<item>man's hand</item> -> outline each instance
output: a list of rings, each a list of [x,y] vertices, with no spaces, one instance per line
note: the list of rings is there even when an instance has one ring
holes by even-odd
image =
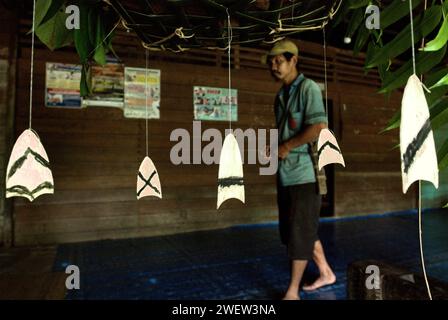
[[[321,130],[328,127],[326,123],[316,123],[318,124],[313,124],[305,127],[305,129],[282,144],[278,148],[278,158],[282,159],[286,158],[289,153],[292,149],[303,145],[310,142],[317,140]]]
[[[287,142],[286,142],[282,144],[278,147],[278,155],[281,160],[285,159],[289,153],[291,149]]]

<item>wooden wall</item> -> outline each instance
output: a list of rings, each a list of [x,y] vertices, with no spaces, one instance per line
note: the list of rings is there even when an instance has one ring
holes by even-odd
[[[11,200],[5,200],[5,177],[8,160],[13,141],[14,135],[13,129],[14,121],[15,92],[16,86],[15,80],[16,68],[16,52],[18,40],[17,31],[17,22],[16,15],[11,12],[6,10],[0,4],[0,101],[0,196],[0,245],[3,244],[7,246],[11,246],[13,242],[13,232],[12,205]]]
[[[41,196],[32,203],[20,198],[14,199],[15,245],[73,242],[113,238],[137,237],[216,228],[245,223],[275,221],[277,216],[275,176],[259,176],[258,165],[245,165],[246,205],[234,199],[224,203],[220,211],[216,210],[216,181],[218,173],[218,165],[173,165],[169,160],[170,149],[176,143],[169,140],[171,131],[177,128],[185,128],[191,133],[193,120],[192,89],[194,85],[226,87],[228,79],[223,52],[195,51],[177,55],[170,53],[151,53],[150,66],[161,70],[161,120],[149,120],[149,152],[158,169],[163,189],[163,200],[148,198],[137,201],[135,195],[136,173],[145,153],[145,124],[143,120],[125,119],[120,109],[92,107],[80,110],[65,110],[44,107],[45,62],[78,63],[78,58],[72,49],[53,52],[39,46],[35,54],[35,73],[33,127],[39,134],[49,156],[55,183],[55,194]],[[363,75],[363,57],[354,58],[350,52],[329,47],[328,97],[333,101],[334,127],[346,160],[347,168],[335,167],[335,214],[338,216],[407,209],[413,207],[413,193],[401,194],[398,151],[390,151],[398,141],[397,131],[384,135],[377,135],[399,104],[399,96],[394,96],[389,102],[376,93],[379,82],[376,74]],[[259,61],[263,50],[237,48],[233,53],[232,87],[238,89],[239,107],[238,122],[233,124],[233,128],[273,128],[274,122],[272,103],[279,84],[274,82],[266,69]],[[21,36],[18,58],[15,133],[16,138],[28,124],[29,38]],[[299,42],[301,54],[300,65],[305,75],[323,83],[322,45]],[[137,40],[120,32],[114,41],[120,56],[128,66],[144,67],[144,52]],[[201,130],[214,127],[223,132],[228,123],[204,122]],[[22,35],[27,29],[22,26]]]
[[[246,206],[234,200],[225,203],[220,210],[216,211],[216,181],[218,173],[218,165],[172,165],[169,158],[171,148],[176,142],[170,142],[170,133],[177,128],[185,128],[192,134],[193,109],[192,104],[192,86],[199,85],[225,87],[227,83],[227,70],[220,68],[158,62],[151,62],[150,67],[162,70],[161,120],[149,120],[149,152],[158,169],[163,189],[163,200],[148,198],[138,201],[135,195],[136,175],[139,165],[145,154],[145,124],[144,120],[124,119],[122,110],[110,108],[89,108],[81,110],[50,109],[44,106],[45,61],[76,62],[76,54],[63,52],[51,53],[47,50],[37,50],[35,56],[35,92],[33,118],[33,128],[38,132],[49,156],[55,183],[55,194],[42,196],[32,203],[22,199],[15,199],[16,243],[21,244],[76,241],[141,236],[223,227],[229,225],[272,220],[276,218],[274,176],[259,176],[257,165],[245,165]],[[277,85],[270,81],[269,73],[260,71],[234,70],[232,83],[239,93],[239,120],[232,126],[243,129],[273,127],[272,101]],[[24,93],[17,96],[16,135],[26,128],[28,116],[26,91],[29,79],[27,69],[29,49],[23,49],[19,62],[18,91]],[[202,130],[215,127],[222,131],[229,126],[227,122],[213,123],[202,123]],[[126,59],[126,65],[144,67],[144,60]]]
[[[338,136],[346,164],[346,169],[339,166],[335,167],[335,212],[336,216],[349,215],[360,215],[372,213],[382,213],[412,208],[415,204],[415,190],[412,186],[406,195],[402,195],[402,190],[399,148],[395,148],[399,143],[399,134],[398,130],[380,134],[380,130],[384,128],[401,102],[401,97],[397,94],[388,99],[371,89],[360,86],[341,84],[339,94],[339,101],[337,105],[338,127]]]

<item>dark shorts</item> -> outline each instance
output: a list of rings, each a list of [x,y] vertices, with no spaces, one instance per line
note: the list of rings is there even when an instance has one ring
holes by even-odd
[[[277,198],[279,210],[279,227],[281,240],[287,247],[288,257],[292,260],[312,260],[314,244],[318,239],[318,230],[321,202],[321,195],[318,194],[315,182],[301,185],[285,186],[277,185]]]

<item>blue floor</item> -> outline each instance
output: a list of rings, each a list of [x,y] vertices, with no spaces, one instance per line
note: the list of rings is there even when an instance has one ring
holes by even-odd
[[[80,268],[81,278],[81,289],[68,291],[66,299],[280,299],[288,283],[289,269],[285,249],[280,243],[276,224],[240,226],[226,229],[138,239],[97,241],[59,246],[53,271],[65,271],[66,265],[73,264]],[[328,299],[337,300],[346,299],[346,273],[348,264],[356,260],[375,259],[420,272],[420,264],[418,240],[418,217],[415,211],[362,218],[338,219],[322,219],[319,232],[328,259],[338,278],[337,283],[311,293],[302,293],[302,299]],[[423,227],[425,258],[428,275],[448,282],[448,210],[430,210],[423,213]],[[315,264],[310,264],[305,274],[305,280],[311,281],[316,274]]]

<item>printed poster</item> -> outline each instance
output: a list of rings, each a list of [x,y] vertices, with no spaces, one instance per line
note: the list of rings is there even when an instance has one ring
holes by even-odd
[[[92,93],[87,97],[83,99],[83,105],[88,106],[113,107],[123,108],[124,90],[124,65],[116,62],[109,62],[104,65],[105,66],[95,65],[91,67],[91,73]]]
[[[149,119],[160,119],[160,81],[161,71],[156,69],[147,69],[147,74],[145,68],[135,68],[125,67],[125,81],[124,116],[127,118],[146,118],[146,102],[148,107],[147,114]],[[148,95],[145,94],[146,88],[145,79],[147,79]]]
[[[81,106],[80,88],[81,70],[81,66],[79,65],[56,63],[50,63],[46,62],[46,107],[59,107],[80,108]]]
[[[237,89],[231,89],[231,116],[229,113],[229,98],[228,94],[229,90],[228,88],[223,88],[205,87],[195,86],[193,94],[194,108],[194,120],[225,121],[229,121],[230,116],[232,121],[238,121],[238,116]]]

